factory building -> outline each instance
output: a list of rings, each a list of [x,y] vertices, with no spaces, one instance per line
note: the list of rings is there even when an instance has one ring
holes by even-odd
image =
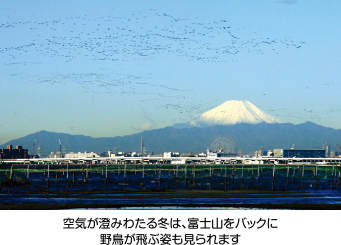
[[[273,157],[279,157],[290,158],[294,157],[303,158],[325,158],[326,156],[326,150],[324,149],[274,149],[273,152]]]
[[[14,148],[13,150],[12,145],[8,145],[7,148],[8,149],[0,149],[0,159],[21,159],[28,158],[28,151],[27,149],[23,149],[22,146],[16,146],[15,150]]]

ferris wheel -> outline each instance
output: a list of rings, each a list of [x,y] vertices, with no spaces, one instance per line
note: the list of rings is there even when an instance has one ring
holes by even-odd
[[[209,148],[210,151],[218,152],[231,153],[235,154],[236,152],[236,147],[234,142],[233,139],[228,136],[220,135],[218,136],[216,136],[211,142]]]

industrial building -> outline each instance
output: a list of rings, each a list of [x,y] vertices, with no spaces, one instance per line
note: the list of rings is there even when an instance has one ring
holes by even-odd
[[[16,146],[15,150],[14,148],[13,150],[12,145],[7,145],[7,149],[0,149],[0,159],[19,159],[28,158],[28,151],[27,149],[23,149],[22,146]]]
[[[274,149],[273,152],[273,157],[279,157],[290,158],[294,157],[303,158],[325,158],[326,156],[326,150],[324,149]]]
[[[238,154],[232,153],[225,153],[222,151],[209,151],[208,149],[207,153],[207,157],[210,158],[226,157],[236,157],[237,155]]]

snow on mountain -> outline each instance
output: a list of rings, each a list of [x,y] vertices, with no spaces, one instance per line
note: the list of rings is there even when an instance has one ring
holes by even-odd
[[[194,126],[201,127],[205,126],[222,125],[231,125],[241,123],[257,124],[262,122],[269,123],[282,123],[282,121],[261,110],[254,105],[250,102],[246,101],[241,101],[231,100],[224,103],[204,113],[198,118],[189,122]]]

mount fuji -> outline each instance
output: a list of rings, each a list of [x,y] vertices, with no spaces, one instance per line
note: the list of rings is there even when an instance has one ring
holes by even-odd
[[[224,103],[204,113],[197,118],[191,121],[190,125],[198,127],[212,126],[219,125],[231,125],[243,123],[253,124],[266,123],[283,123],[282,121],[267,113],[258,108],[250,102],[245,100],[241,101],[231,100]]]
[[[58,140],[60,139],[68,151],[78,152],[88,151],[101,152],[111,150],[116,146],[120,151],[131,152],[135,151],[139,153],[141,137],[142,135],[148,150],[158,154],[171,151],[186,153],[191,152],[199,153],[205,151],[214,137],[221,135],[227,135],[233,139],[237,147],[247,154],[260,149],[285,149],[290,148],[293,143],[301,149],[321,149],[326,141],[331,145],[331,150],[337,151],[336,144],[340,144],[341,134],[341,129],[334,129],[321,126],[311,122],[308,122],[296,125],[289,123],[283,123],[276,118],[262,111],[248,101],[227,101],[221,105],[206,112],[196,119],[188,123],[184,123],[178,127],[172,126],[163,128],[144,131],[140,133],[124,136],[96,138],[82,135],[74,135],[42,131],[38,132],[38,141],[43,147],[44,152],[41,153],[46,156],[53,151],[58,151],[59,147]],[[7,144],[16,145],[20,145],[32,152],[32,143],[35,139],[35,133],[23,137],[12,140],[0,146],[0,148],[5,148]]]

